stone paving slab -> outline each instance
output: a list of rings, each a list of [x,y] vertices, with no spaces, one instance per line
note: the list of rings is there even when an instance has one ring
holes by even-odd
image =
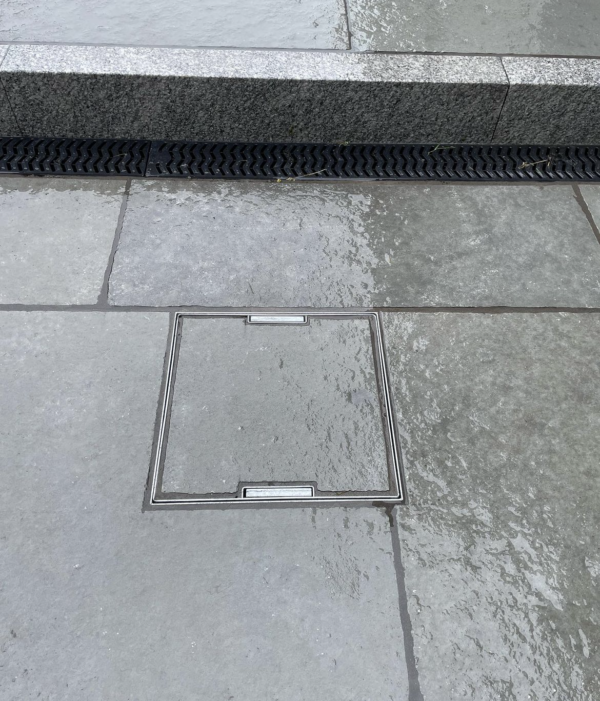
[[[411,306],[432,305],[459,306],[600,306],[600,246],[570,187],[538,186],[463,186],[390,183],[280,183],[171,181],[133,183],[110,284],[110,303],[118,305],[284,306]]]
[[[168,328],[167,316],[159,313],[7,312],[0,314],[2,488],[0,498],[0,568],[3,574],[0,695],[6,701],[39,698],[90,701],[232,699],[252,701],[321,698],[343,701],[406,701],[407,677],[388,518],[381,510],[167,511],[141,513]]]
[[[310,326],[252,326],[240,319],[186,319],[183,326],[163,478],[163,493],[236,493],[240,482],[285,481],[316,482],[320,491],[386,491],[390,489],[385,442],[368,319],[310,320]]]
[[[583,198],[588,208],[597,232],[600,226],[600,188],[591,187],[588,185],[582,185],[580,188]]]
[[[240,0],[198,0],[194,2],[173,4],[164,0],[130,0],[126,3],[110,0],[90,4],[82,16],[78,0],[21,0],[17,3],[10,0],[0,0],[0,42],[45,42],[50,43],[197,46],[216,46],[347,49],[348,42],[344,4],[343,0],[255,0],[251,4]]]
[[[446,2],[435,0],[349,0],[350,20],[353,49],[374,51],[415,51],[438,52],[600,56],[600,7],[595,0],[573,0],[569,3],[558,0],[504,0],[499,3],[483,3],[478,0],[450,0]]]
[[[124,181],[108,180],[73,180],[54,178],[43,179],[2,177],[0,181],[0,217],[2,233],[0,237],[0,304],[95,304],[100,294],[114,239],[125,186]]]
[[[560,700],[592,701],[600,697],[600,503],[600,360],[600,316],[596,314],[435,314],[383,316],[404,455],[410,508],[397,510],[418,671],[424,701],[471,699],[475,701]]]

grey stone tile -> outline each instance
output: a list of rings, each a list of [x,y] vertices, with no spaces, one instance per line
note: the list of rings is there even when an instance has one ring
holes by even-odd
[[[134,0],[124,3],[113,0],[104,0],[89,6],[82,17],[77,0],[53,0],[42,2],[35,0],[23,0],[16,4],[10,1],[2,3],[2,16],[0,22],[0,41],[83,44],[262,47],[344,49],[348,47],[345,13],[343,0],[254,0],[251,4],[238,0],[221,0],[217,3],[206,0],[175,4],[161,0]]]
[[[600,106],[600,60],[557,58],[509,58],[502,58],[510,83],[510,89],[494,137],[496,143],[583,144],[597,144],[600,140],[600,128],[597,117]]]
[[[587,205],[593,220],[597,228],[600,227],[600,187],[593,185],[580,185],[580,189],[585,202]]]
[[[380,510],[141,511],[167,333],[166,314],[5,313],[0,316],[0,353],[4,398],[0,406],[3,453],[0,522],[4,542],[0,554],[4,592],[1,601],[3,665],[0,690],[2,699],[59,698],[65,701],[144,699],[148,701],[242,698],[246,700],[327,698],[340,701],[387,698],[404,701],[408,692],[388,519]]]
[[[349,0],[353,48],[361,50],[382,51],[420,51],[472,53],[579,55],[600,55],[600,8],[596,0],[577,0],[567,3],[557,0],[505,0],[501,3],[482,3],[477,0],[441,2],[436,0]]]
[[[600,316],[596,314],[516,314],[494,315],[444,314],[410,315],[386,315],[384,320],[411,506],[398,510],[406,581],[420,682],[425,701],[471,699],[479,701],[533,699],[592,701],[600,696],[600,501],[600,363],[597,349],[600,342]]]
[[[596,306],[600,304],[600,248],[570,188],[542,186],[463,186],[386,183],[274,183],[173,181],[134,183],[110,283],[110,302],[119,305],[292,306],[326,307],[431,305]]]
[[[16,136],[21,135],[14,118],[13,113],[9,104],[7,96],[2,83],[0,83],[0,137],[5,136]],[[0,67],[8,50],[8,46],[0,46]]]
[[[390,488],[370,329],[367,319],[321,320],[312,318],[309,326],[248,326],[243,319],[184,319],[163,480],[163,491],[177,493],[236,493],[239,482],[288,481],[316,482],[321,491],[386,491]]]
[[[124,183],[110,180],[68,180],[56,178],[37,179],[5,177],[0,180],[0,218],[2,222],[2,236],[0,240],[0,264],[2,271],[0,282],[0,303],[37,304],[91,304],[96,302],[100,293],[114,238],[124,190]]]
[[[322,141],[413,142],[442,140],[452,142],[489,142],[507,91],[507,79],[499,58],[487,57],[372,55],[353,53],[107,47],[12,45],[0,71],[17,118],[25,132],[56,136],[115,137],[236,141]]]

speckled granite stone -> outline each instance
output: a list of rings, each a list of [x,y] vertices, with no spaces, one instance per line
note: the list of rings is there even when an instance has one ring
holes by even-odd
[[[494,138],[495,143],[585,144],[600,143],[600,123],[598,116],[600,109],[600,60],[560,58],[502,58],[510,83],[509,91]]]
[[[393,142],[444,141],[458,142],[489,141],[508,87],[500,59],[482,57],[371,55],[362,54],[194,49],[159,49],[120,47],[43,46],[11,46],[0,72],[17,116],[25,132],[55,136],[120,137],[211,140],[346,141]]]
[[[5,136],[17,136],[21,134],[18,128],[8,101],[8,98],[5,90],[0,83],[0,137]],[[0,46],[0,68],[4,60],[9,46]]]

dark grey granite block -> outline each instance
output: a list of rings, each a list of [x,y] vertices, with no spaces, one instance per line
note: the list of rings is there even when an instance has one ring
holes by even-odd
[[[548,58],[502,58],[510,83],[509,92],[494,137],[494,143],[583,144],[600,144],[600,60],[592,59]]]
[[[456,314],[384,315],[384,326],[403,447],[410,507],[397,510],[418,671],[424,701],[468,699],[472,701],[539,699],[594,701],[600,697],[600,530],[600,314]]]
[[[21,135],[9,103],[7,94],[2,84],[0,82],[0,136],[16,136]],[[0,68],[4,60],[9,46],[0,46]]]
[[[125,48],[103,47],[24,45],[11,47],[0,72],[18,120],[26,133],[53,136],[121,137],[236,141],[252,141],[485,142],[490,140],[508,86],[499,58],[483,57],[374,55],[343,53]]]

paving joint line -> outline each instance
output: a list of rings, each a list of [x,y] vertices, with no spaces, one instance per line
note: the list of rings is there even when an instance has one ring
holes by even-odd
[[[369,312],[396,313],[412,313],[487,314],[491,315],[508,314],[600,314],[600,307],[515,307],[501,306],[479,307],[425,306],[369,307],[249,307],[241,307],[249,314],[287,313],[296,309],[310,309],[315,311],[364,313]],[[208,312],[239,311],[240,307],[210,307],[198,305],[168,306],[112,305],[105,303],[71,305],[2,303],[0,307],[0,312],[78,312],[143,313]]]
[[[304,183],[312,185],[317,182],[342,187],[349,183],[368,183],[382,186],[387,185],[420,187],[443,187],[447,186],[458,187],[526,187],[530,186],[547,187],[570,187],[575,183],[571,181],[559,180],[517,180],[506,181],[496,180],[485,181],[479,180],[429,180],[422,178],[399,180],[364,177],[321,179],[317,177],[300,177],[293,180],[293,184],[298,185]],[[95,181],[100,177],[106,180],[110,179],[119,181],[124,179],[159,182],[166,180],[161,176],[127,174],[123,175],[116,173],[105,176],[96,176],[92,174],[83,174],[47,173],[41,174],[0,172],[0,178],[46,178],[91,181]],[[188,180],[197,182],[230,181],[243,181],[245,178],[188,178]],[[290,184],[289,182],[279,183],[277,178],[273,177],[269,179],[253,179],[254,182],[273,184]],[[596,180],[584,181],[584,184],[598,184]]]
[[[575,198],[586,218],[599,244],[600,244],[600,231],[589,208],[581,190],[578,184],[572,183],[572,186],[575,194]]]
[[[418,670],[414,649],[414,639],[408,604],[405,571],[401,555],[401,545],[399,533],[399,529],[394,506],[384,506],[384,510],[388,518],[392,545],[393,560],[396,577],[399,605],[399,612],[404,641],[404,646],[408,680],[408,701],[424,701],[420,686]]]
[[[236,51],[252,53],[258,52],[313,53],[323,53],[342,54],[347,53],[348,49],[309,47],[302,48],[270,46],[258,46],[244,47],[228,45],[200,45],[148,44],[114,43],[100,42],[96,43],[47,41],[23,41],[0,42],[0,47],[5,46],[10,50],[11,47],[28,46],[43,46],[84,48],[129,49],[202,51]],[[414,52],[361,52],[365,53],[396,53],[409,56]]]
[[[104,305],[108,305],[109,285],[115,257],[119,244],[128,202],[131,184],[131,179],[127,178],[123,194],[112,245],[101,289],[99,293],[97,303],[99,306]]]
[[[343,0],[345,12],[346,25],[346,29],[348,36],[348,50],[352,52],[355,50],[353,46],[353,42],[352,40],[353,36],[351,26],[349,0]]]
[[[600,313],[600,307],[522,307],[500,306],[465,307],[443,306],[399,306],[397,307],[375,307],[374,311],[386,313],[446,313],[469,314],[543,314],[558,313],[577,314]]]
[[[148,44],[117,43],[99,42],[95,43],[22,40],[0,42],[0,47],[5,46],[9,49],[13,46],[42,46],[108,48],[157,49],[183,50],[240,51],[254,52],[258,51],[267,52],[327,53],[342,54],[347,53],[348,49],[309,47],[282,47],[264,46],[240,47],[228,45]],[[415,50],[397,51],[389,50],[363,50],[355,52],[367,55],[418,56],[461,57],[500,58],[570,59],[577,60],[600,60],[600,54],[566,54],[532,53],[490,52],[468,52]]]

